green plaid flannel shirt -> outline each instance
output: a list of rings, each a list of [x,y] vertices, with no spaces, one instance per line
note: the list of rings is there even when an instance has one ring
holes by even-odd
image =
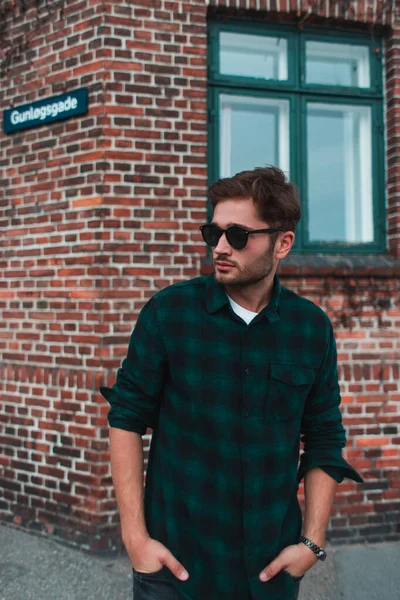
[[[319,466],[340,483],[345,476],[358,482],[364,481],[341,455],[346,439],[341,417],[336,348],[331,322],[325,313],[312,302],[281,286],[276,274],[271,302],[247,325],[232,309],[224,289],[211,274],[172,285],[156,293],[143,307],[131,336],[128,351],[112,388],[101,387],[100,391],[111,405],[108,416],[110,426],[144,435],[149,426],[153,431],[147,470],[144,503],[146,525],[150,536],[164,544],[187,569],[190,576],[187,581],[180,581],[166,568],[165,575],[186,600],[246,600],[250,591],[255,600],[291,600],[295,595],[295,581],[285,569],[265,584],[258,579],[259,572],[286,546],[297,543],[302,531],[302,515],[297,497],[298,485],[307,469]],[[305,445],[299,464],[300,439]]]

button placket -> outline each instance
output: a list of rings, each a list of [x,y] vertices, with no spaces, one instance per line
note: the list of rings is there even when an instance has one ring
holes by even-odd
[[[250,373],[250,369],[251,368],[247,367],[245,368],[244,369],[244,373],[247,377]],[[249,412],[245,412],[247,413],[243,413],[245,414],[243,415],[245,419],[248,419],[249,415]]]

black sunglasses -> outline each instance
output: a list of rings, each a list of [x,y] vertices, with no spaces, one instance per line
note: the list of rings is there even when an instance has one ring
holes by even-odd
[[[224,230],[215,224],[207,224],[199,227],[202,233],[204,241],[209,245],[213,247],[217,246],[219,240],[223,233],[225,233],[227,241],[234,249],[238,250],[242,249],[247,245],[248,237],[250,235],[261,233],[274,233],[280,231],[288,231],[283,228],[271,228],[255,230],[246,230],[246,229],[236,225],[230,226],[228,229]]]

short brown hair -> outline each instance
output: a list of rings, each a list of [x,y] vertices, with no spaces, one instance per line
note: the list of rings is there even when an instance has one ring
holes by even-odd
[[[273,166],[266,166],[240,172],[232,177],[218,179],[209,189],[209,197],[213,208],[222,200],[240,198],[252,198],[260,218],[272,227],[281,227],[294,232],[301,216],[300,204],[296,186],[288,181],[282,170]]]

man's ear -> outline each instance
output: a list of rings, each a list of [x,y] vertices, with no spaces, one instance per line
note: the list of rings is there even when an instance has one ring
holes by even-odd
[[[290,251],[292,247],[294,242],[295,236],[294,232],[290,231],[282,233],[279,237],[276,243],[275,252],[275,257],[280,260],[286,257]]]

